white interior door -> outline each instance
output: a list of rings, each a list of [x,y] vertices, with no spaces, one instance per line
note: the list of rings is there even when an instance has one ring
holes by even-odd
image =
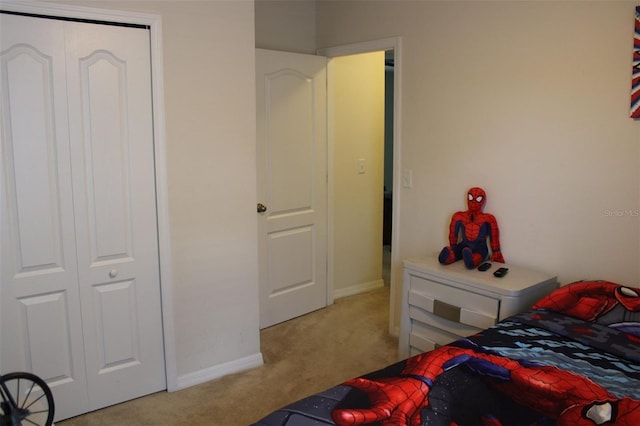
[[[2,14],[2,149],[5,174],[2,189],[2,371],[30,370],[50,382],[56,401],[57,420],[165,389],[154,178],[149,37],[147,29],[65,21]]]
[[[267,209],[258,213],[260,297],[260,327],[264,328],[326,306],[327,302],[327,146],[326,113],[326,57],[256,49],[257,127],[257,150],[258,202]]]
[[[69,99],[71,147],[74,182],[74,198],[78,255],[78,267],[90,404],[90,410],[165,389],[163,340],[162,333],[154,167],[149,36],[148,29],[69,22],[65,24],[66,39],[74,41],[67,48],[67,68]]]
[[[33,18],[0,14],[0,33],[2,120],[2,167],[3,173],[1,239],[2,243],[1,320],[1,372],[28,370],[44,378],[53,389],[58,414],[73,414],[66,408],[75,405],[88,407],[88,402],[78,282],[72,190],[67,103],[64,25],[62,21],[45,20],[38,26],[32,25]]]

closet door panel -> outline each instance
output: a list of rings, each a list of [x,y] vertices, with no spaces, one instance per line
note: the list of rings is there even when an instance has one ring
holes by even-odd
[[[98,368],[99,374],[105,374],[111,370],[124,368],[138,364],[140,358],[138,341],[139,337],[136,326],[137,320],[135,293],[135,282],[126,280],[94,286],[94,302],[97,309],[98,331],[98,337],[97,341],[99,361]],[[115,311],[119,311],[121,315],[115,316],[109,314]]]
[[[64,267],[64,260],[62,239],[61,204],[65,205],[65,189],[61,187],[58,177],[64,181],[68,174],[58,172],[55,125],[53,89],[51,85],[53,74],[52,58],[44,55],[33,47],[22,45],[11,49],[2,56],[7,92],[5,115],[7,126],[5,157],[7,195],[10,207],[11,227],[14,235],[12,251],[16,256],[15,270],[19,274],[56,269],[61,271]]]
[[[1,239],[2,243],[1,320],[1,347],[0,370],[4,372],[25,370],[33,372],[47,381],[54,393],[59,415],[64,415],[72,404],[87,404],[83,340],[80,314],[72,195],[65,70],[64,31],[61,21],[0,14],[0,87],[2,103],[2,132]]]
[[[91,409],[98,408],[160,390],[165,389],[164,360],[160,296],[159,269],[156,216],[149,38],[148,29],[67,22],[67,69],[69,82],[70,134],[72,158],[79,282],[85,334],[85,349]]]
[[[114,259],[131,260],[132,254],[132,215],[130,201],[132,195],[130,191],[131,185],[127,114],[127,93],[125,84],[127,73],[124,62],[107,52],[97,51],[79,61],[84,113],[83,118],[85,158],[87,162],[87,207],[91,248],[91,262],[95,265],[100,262],[112,263]]]
[[[29,362],[33,371],[37,371],[41,377],[47,377],[49,381],[53,379],[63,383],[73,377],[72,351],[70,350],[72,345],[71,338],[68,332],[69,320],[68,312],[69,308],[65,292],[58,291],[56,292],[20,298],[20,316],[25,319],[27,343],[26,347],[29,348]]]

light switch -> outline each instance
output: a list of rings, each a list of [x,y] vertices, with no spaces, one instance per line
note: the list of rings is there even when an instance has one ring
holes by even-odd
[[[404,188],[412,188],[412,169],[404,169],[403,171],[402,180],[402,184]]]
[[[358,174],[364,174],[366,171],[366,159],[362,158],[361,158],[357,160],[357,170]]]

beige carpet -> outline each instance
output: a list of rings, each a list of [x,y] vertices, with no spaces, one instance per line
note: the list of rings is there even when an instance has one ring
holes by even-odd
[[[327,308],[261,331],[261,349],[265,362],[263,366],[176,392],[161,392],[57,423],[58,426],[99,425],[217,425],[224,426],[247,425],[258,420],[270,412],[288,403],[340,383],[347,379],[381,368],[397,360],[397,339],[388,335],[389,286],[363,294],[342,298]]]

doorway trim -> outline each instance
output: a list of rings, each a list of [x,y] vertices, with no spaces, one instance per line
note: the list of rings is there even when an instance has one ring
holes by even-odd
[[[152,106],[156,200],[156,210],[158,225],[158,238],[162,325],[164,344],[165,370],[167,391],[177,390],[177,371],[173,306],[169,211],[168,201],[166,139],[164,105],[164,91],[162,47],[162,24],[161,15],[105,9],[99,9],[75,5],[18,0],[2,0],[1,10],[21,13],[118,23],[149,26],[150,35],[152,94]]]
[[[394,80],[394,94],[393,105],[394,111],[393,134],[394,141],[393,152],[394,158],[393,169],[393,197],[391,251],[390,293],[389,328],[389,333],[394,336],[399,336],[399,321],[396,325],[396,296],[398,285],[402,278],[399,274],[400,269],[399,242],[400,234],[399,230],[401,178],[401,109],[401,36],[393,37],[318,49],[316,54],[330,58],[380,51],[393,50],[395,63]],[[328,133],[328,256],[327,277],[328,281],[327,292],[327,303],[331,305],[334,301],[333,287],[334,257],[334,188],[334,142],[330,136],[331,132]],[[328,118],[328,127],[332,125],[330,116]]]

